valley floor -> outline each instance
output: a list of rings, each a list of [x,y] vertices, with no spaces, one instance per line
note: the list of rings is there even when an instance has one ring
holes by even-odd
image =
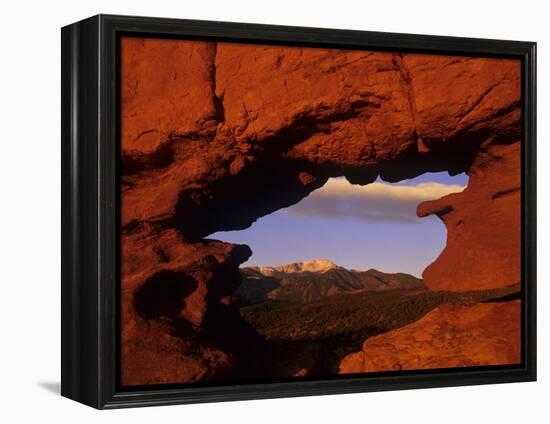
[[[245,355],[246,360],[242,361],[237,374],[242,378],[286,378],[296,376],[324,376],[338,373],[343,359],[348,355],[361,350],[364,342],[370,338],[414,323],[439,306],[448,304],[468,306],[497,302],[515,302],[519,297],[519,285],[502,289],[487,291],[458,293],[454,292],[433,292],[423,289],[402,289],[379,292],[373,291],[359,291],[332,296],[308,303],[269,301],[241,308],[241,315],[261,337],[259,344]]]

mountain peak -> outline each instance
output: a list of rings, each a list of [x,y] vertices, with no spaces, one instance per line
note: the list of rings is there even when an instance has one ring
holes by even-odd
[[[307,261],[291,263],[274,267],[268,266],[253,266],[248,268],[255,269],[265,275],[272,275],[275,273],[289,273],[312,272],[323,273],[333,269],[341,268],[329,260],[324,258],[315,259]]]
[[[326,272],[332,269],[338,268],[336,264],[327,259],[321,258],[308,261],[299,262],[283,265],[276,267],[277,270],[281,272],[291,273],[302,272]]]
[[[374,292],[398,289],[415,290],[421,290],[425,288],[422,280],[410,275],[402,273],[386,273],[372,269],[365,271],[350,270],[336,265],[328,259],[316,259],[311,261],[297,262],[276,267],[268,266],[259,266],[241,268],[242,283],[235,293],[241,299],[243,306],[271,300],[306,303],[341,294],[350,294],[358,292],[370,291]]]

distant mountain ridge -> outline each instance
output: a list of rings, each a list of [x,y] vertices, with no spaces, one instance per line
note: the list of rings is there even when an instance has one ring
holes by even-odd
[[[286,264],[274,267],[270,266],[250,266],[242,269],[258,270],[257,271],[266,276],[271,276],[280,273],[288,273],[311,272],[326,272],[332,269],[341,268],[327,259],[322,258],[313,260]]]
[[[327,259],[317,259],[310,261],[298,262],[275,267],[267,266],[253,266],[241,268],[242,282],[234,294],[240,298],[243,305],[249,305],[270,300],[305,303],[344,293],[358,291],[381,291],[397,289],[425,289],[423,281],[411,275],[403,273],[386,273],[373,269],[365,270],[349,270],[335,264]]]

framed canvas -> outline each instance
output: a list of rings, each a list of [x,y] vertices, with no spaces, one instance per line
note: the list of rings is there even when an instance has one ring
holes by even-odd
[[[524,42],[168,19],[99,15],[62,28],[62,395],[97,408],[107,408],[530,381],[536,380],[535,42]]]

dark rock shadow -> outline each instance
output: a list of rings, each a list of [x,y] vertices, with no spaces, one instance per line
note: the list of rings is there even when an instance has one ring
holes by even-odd
[[[183,299],[189,295],[197,288],[198,284],[194,278],[184,273],[167,270],[164,270],[157,273],[147,280],[136,292],[134,296],[134,306],[139,315],[148,320],[158,318],[162,316],[173,317],[178,316],[183,305]]]

